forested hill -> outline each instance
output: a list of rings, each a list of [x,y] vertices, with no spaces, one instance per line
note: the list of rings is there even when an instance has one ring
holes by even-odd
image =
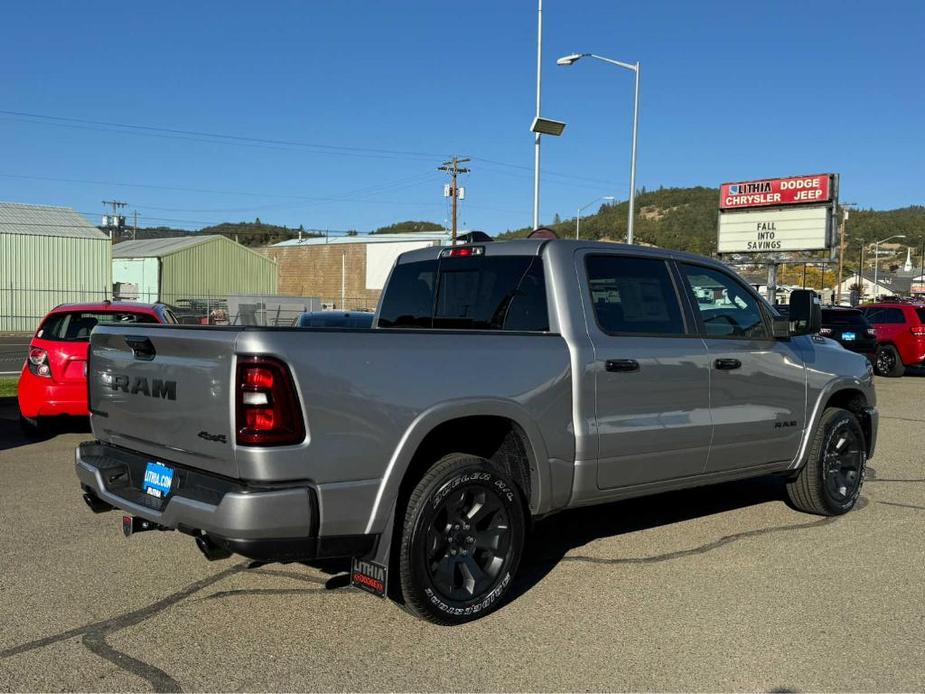
[[[296,228],[263,223],[258,219],[254,222],[244,222],[234,223],[228,222],[206,227],[195,231],[165,227],[157,227],[139,228],[136,235],[137,240],[147,239],[181,237],[200,234],[209,235],[223,235],[247,247],[257,247],[280,242],[298,237],[301,230],[303,238],[320,235],[319,233],[306,231]],[[131,239],[131,231],[117,238],[117,242]]]
[[[641,192],[636,200],[635,240],[667,248],[685,250],[708,256],[715,251],[719,193],[717,188],[695,187],[691,188],[663,188],[658,190]],[[906,238],[897,241],[919,249],[925,237],[925,206],[913,206],[905,208],[885,211],[857,209],[851,211],[847,225],[848,244],[855,245],[861,240],[868,243],[897,234],[905,234]],[[602,205],[598,212],[581,217],[581,238],[620,241],[626,239],[628,202]],[[575,217],[550,225],[563,238],[575,238]],[[498,239],[524,237],[530,232],[529,227],[499,234]]]

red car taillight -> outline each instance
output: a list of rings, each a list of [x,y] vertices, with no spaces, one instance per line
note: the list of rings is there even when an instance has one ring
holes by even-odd
[[[40,377],[51,378],[52,375],[48,358],[48,354],[46,350],[39,348],[31,348],[29,354],[27,362],[30,372],[35,375]]]
[[[920,337],[925,336],[925,325],[914,326],[910,327],[910,332],[915,336]]]
[[[272,446],[297,444],[305,439],[305,429],[295,388],[288,367],[276,358],[259,356],[245,356],[238,359],[236,386],[236,424],[238,445],[251,446]]]

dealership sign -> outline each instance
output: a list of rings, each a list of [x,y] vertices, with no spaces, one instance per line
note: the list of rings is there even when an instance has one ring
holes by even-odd
[[[830,206],[823,205],[786,208],[770,208],[721,213],[719,218],[718,253],[782,252],[791,251],[820,250],[830,247]]]
[[[832,173],[816,175],[748,181],[722,184],[720,190],[720,209],[725,210],[746,208],[828,203],[832,201],[834,189]]]

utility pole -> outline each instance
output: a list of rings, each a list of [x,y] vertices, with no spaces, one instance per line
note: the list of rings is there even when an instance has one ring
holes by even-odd
[[[450,160],[445,162],[437,169],[449,173],[451,177],[451,182],[449,190],[449,195],[452,199],[452,217],[451,226],[452,238],[451,243],[455,246],[457,239],[457,207],[459,196],[459,189],[457,185],[457,178],[458,174],[470,173],[470,169],[466,168],[460,168],[459,164],[470,162],[469,158],[461,159],[455,156]]]
[[[133,231],[132,240],[135,241],[137,236],[137,231],[138,213],[136,209],[133,213]]]
[[[844,256],[846,247],[846,235],[845,230],[850,211],[847,207],[855,203],[845,203],[839,207],[842,212],[842,216],[839,231],[839,258],[838,273],[836,293],[836,304],[840,304],[842,291],[843,271]]]

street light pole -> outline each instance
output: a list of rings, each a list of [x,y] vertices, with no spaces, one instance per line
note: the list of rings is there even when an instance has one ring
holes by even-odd
[[[627,244],[634,244],[634,206],[636,191],[635,183],[636,173],[637,137],[638,120],[639,98],[640,66],[638,60],[635,64],[635,85],[634,108],[631,162],[630,193],[629,203]]]
[[[578,208],[576,216],[576,232],[575,237],[577,241],[580,236],[580,225],[581,213],[586,209],[592,205],[600,200],[615,200],[614,196],[602,196],[597,198],[596,198],[583,207]]]
[[[556,64],[566,66],[572,65],[583,57],[590,57],[608,63],[635,73],[634,108],[632,140],[630,186],[629,199],[627,243],[634,244],[634,215],[636,187],[635,185],[636,169],[639,100],[640,62],[632,64],[589,53],[575,53],[558,59]]]
[[[534,189],[533,212],[533,229],[539,228],[540,173],[541,135],[538,131],[534,133],[535,140]],[[538,23],[537,46],[536,91],[536,118],[540,119],[541,107],[541,80],[542,58],[542,0],[538,0]]]
[[[875,242],[874,273],[874,296],[875,302],[879,294],[878,276],[879,264],[879,244],[898,238],[905,238],[905,234],[898,234]]]

